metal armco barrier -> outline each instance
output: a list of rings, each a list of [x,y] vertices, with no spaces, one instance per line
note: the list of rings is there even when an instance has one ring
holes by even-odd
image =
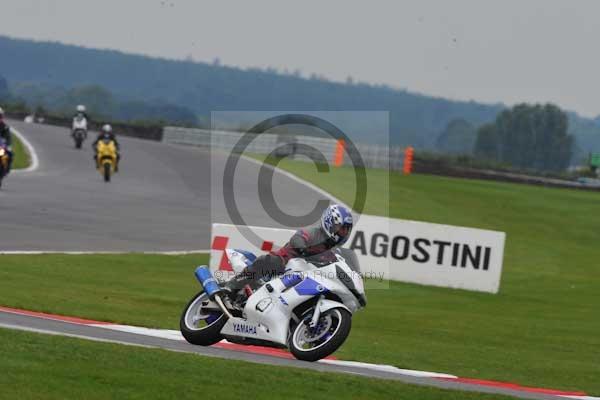
[[[311,136],[272,134],[258,134],[245,151],[250,153],[263,154],[269,154],[280,148],[284,153],[286,149],[294,149],[294,143],[306,145],[314,149],[314,154],[320,153],[325,156],[329,164],[338,166],[351,164],[351,158],[340,153],[340,143],[334,139]],[[174,127],[165,127],[163,131],[163,142],[167,143],[191,145],[217,149],[231,152],[242,137],[243,132],[219,131]],[[404,153],[404,148],[399,146],[370,145],[358,143],[354,143],[367,168],[382,168],[401,171],[403,167]],[[305,156],[296,156],[290,154],[293,159],[308,161]],[[348,152],[348,146],[343,146],[343,151]]]

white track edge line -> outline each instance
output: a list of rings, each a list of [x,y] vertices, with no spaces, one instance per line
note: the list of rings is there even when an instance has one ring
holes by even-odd
[[[321,363],[349,367],[355,367],[407,376],[411,376],[425,378],[445,378],[456,379],[457,376],[449,374],[425,371],[402,369],[391,365],[366,363],[353,361],[337,360],[328,360],[324,359],[318,361]],[[106,324],[108,325],[92,325],[95,327],[147,336],[156,337],[164,339],[179,341],[185,340],[179,331],[175,330],[157,329],[124,325]],[[228,343],[225,339],[223,342]]]
[[[94,341],[110,343],[114,343],[135,346],[140,347],[153,348],[157,348],[149,345],[137,344],[115,340],[99,338],[88,336],[83,335],[66,333],[43,329],[37,328],[27,327],[13,324],[1,323],[0,321],[0,328],[5,328],[7,329],[24,331],[36,333],[47,334],[57,336],[63,336]]]
[[[39,159],[35,150],[32,144],[28,141],[24,135],[17,130],[15,128],[11,127],[12,132],[16,135],[26,148],[29,154],[30,158],[30,165],[25,169],[16,169],[11,172],[25,173],[26,172],[33,172],[39,168]]]
[[[342,205],[347,208],[352,209],[346,203],[332,195],[332,194],[317,186],[291,173],[280,168],[255,159],[245,155],[241,155],[240,157],[248,161],[261,166],[265,166],[272,169],[276,172],[287,177],[292,180],[293,180],[326,197],[335,203]]]
[[[218,358],[220,357],[209,354],[201,354],[180,350],[158,346],[135,343],[117,340],[115,339],[108,339],[76,334],[65,333],[37,328],[25,327],[17,325],[2,323],[0,323],[0,328],[5,328],[7,329],[25,331],[34,333],[47,334],[57,336],[62,336],[91,341],[123,345],[151,349],[164,350],[177,353],[188,354],[194,354],[196,355],[214,358]]]
[[[331,360],[323,359],[318,362],[327,364],[348,366],[351,367],[360,367],[368,369],[399,374],[425,378],[440,378],[457,379],[458,377],[454,375],[443,373],[417,370],[403,369],[391,365],[381,364],[375,364],[352,361],[338,360]]]

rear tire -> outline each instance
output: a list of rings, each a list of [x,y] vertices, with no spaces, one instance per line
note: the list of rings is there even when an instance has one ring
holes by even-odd
[[[75,148],[77,149],[81,149],[82,145],[82,140],[78,138],[76,139],[75,140]]]
[[[214,316],[212,321],[208,322],[206,326],[200,327],[193,324],[193,317],[198,308],[200,302],[207,299],[205,292],[201,291],[190,300],[184,309],[180,319],[180,330],[186,341],[194,345],[209,346],[219,342],[223,339],[223,337],[220,332],[227,321],[227,317],[222,312],[219,316]],[[202,320],[205,321],[209,319],[207,318]]]
[[[312,348],[307,348],[301,347],[300,339],[302,335],[308,328],[307,324],[310,320],[310,314],[305,314],[306,317],[297,324],[292,326],[288,345],[292,353],[297,359],[312,362],[325,358],[333,353],[344,343],[350,332],[352,315],[346,310],[342,308],[333,308],[322,313],[319,321],[319,325],[323,319],[329,317],[332,325],[325,334],[330,334],[324,341]],[[334,321],[338,323],[334,326]]]
[[[111,174],[111,166],[108,162],[103,165],[104,169],[104,181],[106,182],[110,182]]]

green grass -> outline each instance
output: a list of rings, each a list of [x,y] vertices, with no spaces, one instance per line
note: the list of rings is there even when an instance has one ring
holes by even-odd
[[[507,280],[507,287],[514,286],[509,294],[493,295],[391,282],[389,290],[373,290],[368,292],[369,306],[355,315],[350,338],[335,355],[343,359],[392,364],[404,368],[453,373],[461,376],[502,380],[568,390],[583,390],[600,394],[600,384],[597,379],[600,363],[600,344],[596,286],[591,279],[571,279],[562,292],[548,293],[531,290],[519,291],[519,287],[534,287],[536,283]],[[186,303],[199,288],[193,275],[194,266],[207,262],[207,255],[168,256],[131,254],[127,255],[0,255],[0,304],[8,306],[143,326],[177,329],[180,314]],[[537,285],[552,289],[547,280],[537,278]]]
[[[22,143],[17,136],[13,134],[12,136],[13,158],[14,156],[13,162],[13,166],[12,164],[13,169],[20,169],[27,168],[30,163],[30,158],[29,154]]]
[[[2,371],[0,375],[1,399],[34,399],[193,399],[204,398],[235,399],[276,399],[280,398],[313,399],[351,398],[356,399],[509,399],[503,396],[443,390],[388,381],[338,374],[328,374],[292,368],[270,366],[171,352],[164,350],[148,349],[0,329],[0,353],[2,357]]]
[[[128,255],[40,255],[22,256],[0,255],[0,304],[13,307],[100,320],[154,327],[178,328],[180,313],[187,302],[200,288],[194,276],[194,266],[208,263],[208,255],[165,256],[132,254]]]

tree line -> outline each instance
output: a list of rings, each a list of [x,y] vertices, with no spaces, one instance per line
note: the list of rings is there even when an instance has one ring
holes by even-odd
[[[98,85],[108,91],[126,113],[138,112],[138,104],[130,103],[140,101],[158,108],[173,108],[168,113],[184,111],[194,113],[201,123],[210,120],[212,111],[329,110],[359,111],[378,110],[389,110],[389,124],[374,126],[359,115],[351,122],[363,135],[359,140],[372,144],[374,130],[389,130],[391,144],[410,145],[420,149],[437,149],[436,138],[452,120],[463,119],[475,127],[492,122],[505,107],[501,104],[483,104],[472,101],[456,101],[428,96],[382,85],[369,85],[352,79],[345,83],[329,81],[317,75],[306,78],[299,73],[283,74],[271,69],[225,67],[220,61],[212,64],[200,62],[155,58],[107,50],[97,50],[54,43],[13,39],[0,36],[0,54],[7,54],[0,66],[0,73],[10,80],[11,88],[16,95],[27,97],[28,85],[67,90],[93,85]],[[580,117],[568,112],[569,132],[578,138],[575,150],[581,153],[600,152],[600,122]],[[156,115],[157,110],[150,110],[147,114]]]
[[[36,114],[42,115],[48,113],[58,116],[69,116],[73,114],[76,106],[83,103],[92,117],[97,120],[109,120],[136,123],[154,124],[158,123],[188,126],[199,126],[199,121],[197,115],[189,109],[163,101],[128,100],[119,98],[109,91],[98,85],[89,85],[79,86],[69,89],[41,84],[18,84],[11,91],[5,78],[0,75],[0,101],[4,101],[14,111],[22,111],[26,109],[36,110]]]
[[[575,137],[569,133],[569,116],[557,106],[551,104],[539,105],[519,104],[498,114],[493,122],[485,124],[477,128],[464,119],[459,119],[451,121],[439,136],[436,145],[439,151],[456,154],[471,154],[478,158],[489,160],[523,169],[558,171],[568,167],[572,159],[575,149]]]

